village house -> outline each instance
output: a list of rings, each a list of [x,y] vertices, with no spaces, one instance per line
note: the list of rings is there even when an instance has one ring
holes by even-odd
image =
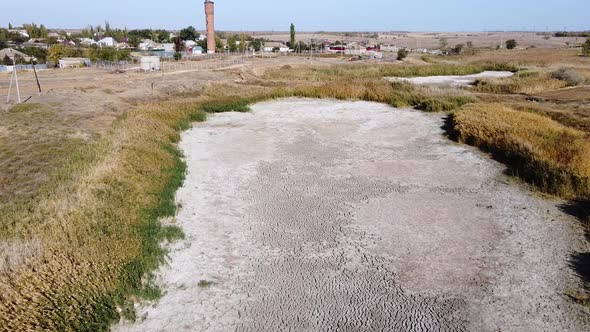
[[[84,46],[96,45],[98,43],[92,39],[88,38],[80,38],[80,44]]]
[[[276,50],[277,51],[283,53],[287,53],[291,51],[288,46],[282,43],[278,42],[266,42],[263,49],[264,52],[272,52]]]
[[[153,41],[149,39],[143,39],[139,45],[138,44],[138,49],[144,51],[148,51],[157,48],[157,44]]]
[[[112,37],[105,37],[97,42],[97,44],[101,47],[115,47],[117,43]]]
[[[195,46],[191,49],[191,53],[194,55],[200,55],[204,54],[204,49],[200,46]]]
[[[0,61],[2,61],[7,56],[10,60],[14,60],[16,58],[20,58],[26,62],[30,62],[36,58],[30,56],[26,54],[11,48],[6,48],[1,50],[0,51]]]

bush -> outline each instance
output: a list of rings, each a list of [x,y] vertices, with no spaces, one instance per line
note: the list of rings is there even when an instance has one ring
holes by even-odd
[[[506,48],[510,50],[516,48],[517,44],[516,40],[512,39],[506,41]]]
[[[568,86],[575,86],[580,84],[585,81],[584,77],[577,73],[575,70],[566,68],[562,68],[550,74],[552,78],[567,82]]]
[[[451,53],[457,54],[461,54],[462,53],[465,46],[464,44],[457,44],[452,50],[451,48]]]
[[[397,55],[397,60],[402,61],[409,55],[409,51],[405,49],[399,49]]]
[[[176,52],[175,51],[174,56],[175,61],[179,61],[182,57],[182,54],[180,52]]]
[[[590,39],[589,37],[583,45],[582,50],[582,55],[588,57],[590,57]]]

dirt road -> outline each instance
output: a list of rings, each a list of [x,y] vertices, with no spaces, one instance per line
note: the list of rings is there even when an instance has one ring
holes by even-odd
[[[188,237],[172,248],[169,266],[163,268],[159,277],[167,293],[158,303],[141,308],[142,323],[115,327],[122,331],[424,331],[582,331],[590,322],[588,310],[569,301],[563,293],[580,285],[567,263],[571,253],[586,250],[581,229],[570,216],[562,213],[555,202],[542,199],[504,177],[502,166],[469,147],[450,142],[441,134],[442,117],[410,110],[397,110],[374,103],[289,99],[258,104],[250,114],[220,114],[184,133],[181,144],[190,170],[184,186],[177,194],[182,208],[176,220]]]

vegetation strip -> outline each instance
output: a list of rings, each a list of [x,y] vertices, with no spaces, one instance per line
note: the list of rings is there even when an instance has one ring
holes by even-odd
[[[461,142],[469,144],[490,152],[498,159],[509,166],[513,175],[518,176],[537,187],[543,191],[566,198],[590,198],[590,142],[586,133],[562,125],[546,117],[526,112],[522,112],[497,104],[476,104],[468,105],[450,114],[450,134]]]

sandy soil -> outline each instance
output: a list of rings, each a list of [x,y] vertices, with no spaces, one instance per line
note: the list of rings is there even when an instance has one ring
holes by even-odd
[[[416,77],[409,78],[393,77],[387,77],[386,79],[393,81],[400,81],[423,85],[443,85],[459,87],[473,84],[477,79],[488,78],[499,78],[510,77],[514,75],[514,73],[506,71],[485,71],[479,74],[460,76],[438,76]]]
[[[187,239],[172,246],[169,265],[161,270],[159,278],[167,293],[158,303],[141,306],[142,323],[117,325],[118,331],[468,331],[583,331],[590,323],[589,310],[572,303],[563,293],[581,285],[568,266],[569,254],[588,249],[580,228],[570,216],[561,213],[556,203],[537,197],[519,185],[507,183],[502,166],[471,148],[453,143],[442,135],[440,115],[395,109],[375,103],[320,100],[288,99],[257,104],[251,114],[220,114],[184,133],[181,143],[188,165],[188,176],[177,197],[182,207],[175,223],[184,229]]]

